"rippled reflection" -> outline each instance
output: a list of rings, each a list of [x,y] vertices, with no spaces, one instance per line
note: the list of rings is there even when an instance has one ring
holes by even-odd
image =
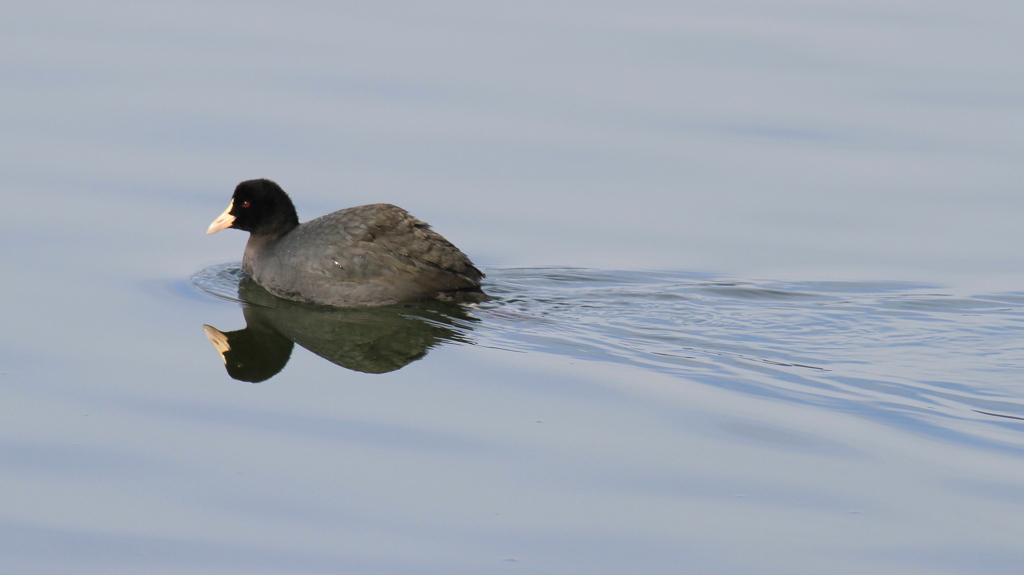
[[[238,299],[245,304],[242,311],[247,325],[244,329],[224,332],[212,326],[204,325],[206,335],[222,358],[228,373],[233,379],[255,383],[268,380],[284,368],[296,343],[319,356],[347,369],[367,373],[385,373],[399,369],[425,356],[430,349],[446,341],[467,342],[463,334],[474,320],[457,304],[434,302],[380,307],[343,309],[309,305],[277,298],[246,277],[238,279]]]
[[[487,291],[496,299],[472,308],[475,344],[525,354],[540,353],[625,365],[676,377],[681,386],[695,383],[788,403],[820,406],[845,413],[855,413],[922,433],[992,445],[991,427],[1017,427],[1024,416],[1019,366],[1024,364],[1024,352],[1019,335],[1024,321],[1024,294],[957,295],[935,286],[894,282],[798,282],[742,281],[677,271],[618,271],[556,268],[510,269],[488,269]],[[243,274],[235,263],[205,269],[193,278],[193,285],[214,296],[234,300]],[[1018,449],[1024,445],[1024,435],[1001,435],[1003,448]],[[465,316],[452,319],[446,329],[470,329]],[[256,354],[265,363],[282,360],[266,350]]]

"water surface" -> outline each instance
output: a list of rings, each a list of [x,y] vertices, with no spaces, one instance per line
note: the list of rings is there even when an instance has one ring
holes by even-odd
[[[397,369],[442,342],[478,345],[511,352],[552,354],[599,363],[617,363],[758,396],[853,413],[938,436],[971,441],[970,428],[983,435],[993,426],[1024,427],[1006,420],[1024,421],[1019,366],[1024,365],[1024,341],[1017,337],[1024,325],[1024,293],[959,296],[935,286],[890,282],[780,282],[716,279],[708,274],[545,268],[498,268],[489,270],[488,290],[496,299],[469,309],[439,304],[413,304],[369,310],[326,310],[276,299],[246,278],[236,263],[203,269],[190,282],[206,294],[245,304],[248,317],[270,307],[289,309],[268,329],[294,341],[313,335],[304,347],[350,348],[369,339],[360,329],[371,324],[381,340],[404,339],[413,350],[368,350],[367,360],[394,355]],[[1011,432],[1002,438],[1007,448],[1020,448],[1020,437]],[[309,334],[291,324],[302,322],[331,333]],[[365,372],[374,369],[341,363],[343,367]]]
[[[1004,2],[606,2],[258,4],[228,2],[11,4],[0,19],[0,327],[0,572],[15,574],[477,574],[1018,573],[1023,562],[1024,258],[1022,6]],[[240,180],[272,177],[291,193],[303,221],[351,205],[391,201],[431,224],[485,269],[494,301],[474,307],[414,304],[371,310],[318,310],[270,298],[238,274],[245,233],[202,234]],[[230,343],[223,356],[207,338],[219,332]]]

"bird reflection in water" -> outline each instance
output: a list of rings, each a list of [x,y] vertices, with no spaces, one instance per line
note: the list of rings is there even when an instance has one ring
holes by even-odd
[[[464,335],[475,320],[459,304],[440,302],[419,302],[402,305],[362,308],[333,308],[294,302],[277,298],[248,278],[242,278],[237,293],[242,301],[246,328],[224,333],[211,326],[203,325],[207,337],[221,356],[229,375],[236,380],[256,383],[268,380],[282,370],[288,362],[295,343],[333,363],[354,371],[377,374],[394,371],[425,356],[430,349],[445,342],[471,343]]]

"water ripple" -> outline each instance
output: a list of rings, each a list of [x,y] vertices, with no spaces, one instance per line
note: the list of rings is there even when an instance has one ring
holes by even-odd
[[[546,268],[489,268],[486,289],[496,299],[474,307],[471,313],[482,321],[465,326],[466,337],[484,346],[519,352],[554,354],[590,361],[625,364],[743,393],[855,413],[936,435],[1015,448],[1024,447],[1024,380],[1024,293],[954,296],[934,286],[891,282],[812,282],[734,281],[697,273]],[[237,302],[238,263],[206,269],[191,280],[193,285],[216,297]],[[993,426],[1004,429],[998,440],[991,438]]]
[[[1013,434],[1001,436],[1000,445],[1024,446],[1022,367],[1024,363],[1024,298],[1020,293],[955,297],[934,286],[891,282],[816,282],[724,281],[706,275],[678,272],[623,272],[535,269],[491,269],[488,288],[498,299],[477,308],[483,325],[476,328],[477,336],[505,348],[568,355],[582,359],[628,364],[754,395],[823,406],[868,416],[946,436],[978,436],[982,430],[967,431],[950,420],[1012,426]]]

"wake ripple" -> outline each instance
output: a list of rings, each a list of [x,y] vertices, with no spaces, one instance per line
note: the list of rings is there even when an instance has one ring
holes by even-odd
[[[463,337],[478,344],[520,352],[554,354],[588,361],[625,364],[751,395],[815,405],[877,419],[934,435],[1012,449],[1024,447],[1024,293],[956,297],[932,285],[889,282],[786,282],[725,280],[704,274],[680,272],[646,272],[553,268],[490,268],[485,289],[495,300],[472,307],[469,313],[482,321],[462,322]],[[237,301],[238,264],[226,264],[201,271],[190,282],[199,289],[221,299]]]

